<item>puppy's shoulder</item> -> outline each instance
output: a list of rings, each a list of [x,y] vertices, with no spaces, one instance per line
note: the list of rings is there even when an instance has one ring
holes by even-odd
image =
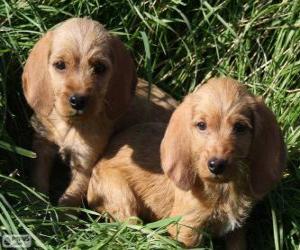
[[[126,130],[115,135],[110,142],[106,151],[104,155],[101,160],[102,164],[113,166],[117,165],[120,166],[137,166],[140,168],[151,170],[156,170],[161,173],[160,166],[160,144],[167,124],[159,123],[145,123],[143,124],[138,124],[129,128]]]
[[[48,137],[50,137],[49,134],[49,130],[44,126],[42,122],[38,117],[36,114],[33,114],[30,119],[30,121],[31,125],[36,133],[43,138],[51,139]]]
[[[142,148],[145,146],[149,146],[153,145],[154,146],[160,143],[165,131],[167,124],[161,123],[152,122],[150,123],[144,123],[135,125],[113,136],[108,148],[114,148],[118,146],[124,145],[128,145],[132,147],[135,147]]]

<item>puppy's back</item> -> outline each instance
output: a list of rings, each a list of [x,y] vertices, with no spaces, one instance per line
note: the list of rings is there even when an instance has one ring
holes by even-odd
[[[174,190],[171,183],[163,173],[160,162],[160,144],[165,131],[166,125],[161,123],[146,123],[136,125],[114,136],[109,145],[106,152],[101,160],[94,169],[89,189],[88,198],[90,206],[97,209],[99,212],[105,210],[109,212],[112,202],[116,208],[122,206],[135,207],[137,216],[151,220],[168,216],[172,206],[174,197]],[[117,218],[122,220],[124,218]],[[126,200],[125,204],[122,203]],[[131,215],[135,213],[131,212]]]
[[[142,124],[138,124],[127,129],[127,130],[120,132],[114,136],[111,140],[103,158],[106,160],[112,159],[115,163],[120,156],[125,157],[123,156],[131,157],[134,162],[139,165],[144,165],[146,160],[146,164],[156,165],[158,169],[160,160],[159,151],[160,144],[165,131],[166,125],[162,123],[144,123]]]

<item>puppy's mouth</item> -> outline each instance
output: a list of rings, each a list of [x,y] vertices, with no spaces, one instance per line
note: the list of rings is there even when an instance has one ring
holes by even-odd
[[[84,115],[85,117],[86,111],[87,110],[76,110],[72,109],[67,111],[68,112],[61,112],[57,107],[56,110],[60,116],[64,118],[65,119],[71,120],[75,120],[83,118]]]
[[[82,120],[86,120],[88,116],[88,111],[84,109],[85,110],[72,110],[69,115],[68,118],[70,121],[75,122],[82,122]]]
[[[227,183],[231,181],[231,177],[230,179],[226,174],[218,175],[215,174],[211,174],[210,177],[207,178],[208,181],[215,183]]]
[[[73,110],[70,115],[70,117],[76,117],[81,116],[85,113],[84,110]]]

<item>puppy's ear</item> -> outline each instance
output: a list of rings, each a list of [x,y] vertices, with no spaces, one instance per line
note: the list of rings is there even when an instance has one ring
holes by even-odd
[[[281,131],[274,115],[270,109],[264,104],[261,98],[257,98],[254,107],[254,136],[252,144],[250,159],[250,176],[251,188],[254,196],[259,199],[269,192],[276,183],[281,179],[283,170],[286,166],[286,150]]]
[[[184,190],[189,190],[192,186],[194,184],[196,175],[192,167],[191,135],[191,129],[190,125],[192,121],[191,108],[190,103],[187,97],[183,102],[174,112],[171,118],[162,141],[160,149],[161,153],[161,161],[162,167],[164,171],[171,180],[180,188]]]
[[[117,37],[111,36],[111,39],[109,40],[112,54],[113,68],[112,77],[109,83],[107,92],[106,97],[106,112],[109,118],[113,120],[119,117],[126,112],[134,95],[137,82],[137,78],[135,66],[133,61],[129,53],[126,49],[122,42]]]
[[[46,116],[50,113],[53,107],[54,103],[54,96],[52,87],[48,72],[48,60],[50,53],[50,49],[52,38],[52,32],[48,32],[36,43],[29,56],[25,65],[22,77],[22,84],[25,97],[28,103],[35,112],[40,114]]]

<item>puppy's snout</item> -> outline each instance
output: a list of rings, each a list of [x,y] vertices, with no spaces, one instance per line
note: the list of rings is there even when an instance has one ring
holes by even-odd
[[[88,97],[83,95],[78,95],[74,94],[76,95],[72,95],[69,99],[70,104],[73,109],[78,110],[83,110],[85,107],[87,103],[88,99]]]
[[[208,167],[211,173],[218,175],[223,173],[228,163],[227,160],[223,159],[213,158],[208,161]]]

